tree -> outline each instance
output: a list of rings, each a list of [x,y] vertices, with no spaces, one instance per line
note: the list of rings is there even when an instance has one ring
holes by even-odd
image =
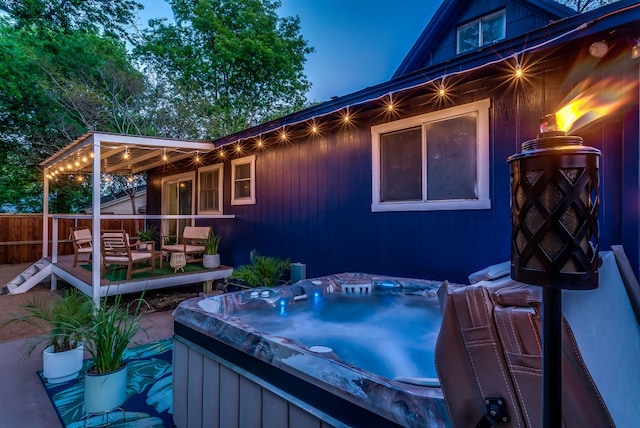
[[[565,5],[575,10],[580,13],[598,8],[608,4],[614,3],[619,0],[556,0],[557,2]]]
[[[96,33],[101,32],[112,33],[120,37],[126,37],[131,26],[135,21],[137,11],[144,7],[135,0],[111,0],[107,1],[99,0],[0,0],[0,10],[9,15],[16,28],[32,28],[39,32],[55,28],[65,32],[80,30]]]
[[[128,0],[104,2],[104,8],[99,10],[103,2],[89,1],[14,1],[0,0],[0,9],[10,14],[0,18],[0,150],[7,161],[3,168],[1,180],[11,181],[10,190],[0,191],[0,209],[17,209],[29,211],[41,208],[41,203],[31,195],[39,190],[41,199],[41,174],[38,165],[42,160],[90,129],[126,133],[139,130],[140,114],[145,88],[143,76],[133,65],[125,46],[125,42],[117,37],[127,22],[132,25],[136,3]],[[86,199],[87,188],[77,181],[60,179],[52,184],[52,205],[74,212]],[[63,201],[66,197],[77,200]]]
[[[300,35],[299,17],[279,18],[276,11],[281,3],[268,0],[170,0],[174,15],[175,24],[162,20],[153,20],[135,51],[145,71],[154,77],[157,95],[169,94],[159,99],[156,114],[165,120],[158,133],[173,132],[173,137],[192,138],[214,138],[238,131],[266,120],[302,108],[306,102],[305,94],[310,85],[303,71],[306,55],[314,51]]]

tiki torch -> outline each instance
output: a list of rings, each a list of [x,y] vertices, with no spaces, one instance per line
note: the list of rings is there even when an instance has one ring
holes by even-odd
[[[558,129],[555,114],[542,118],[538,138],[521,144],[521,152],[510,156],[507,160],[511,168],[511,275],[514,280],[543,287],[542,314],[542,395],[543,427],[562,427],[562,289],[581,290],[595,289],[598,285],[598,236],[599,181],[598,170],[600,153],[598,149],[584,145],[581,137],[568,135]]]

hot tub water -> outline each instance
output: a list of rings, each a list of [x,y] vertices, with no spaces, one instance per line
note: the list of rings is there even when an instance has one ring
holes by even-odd
[[[238,312],[237,316],[245,323],[255,329],[268,334],[298,341],[312,351],[317,347],[325,352],[328,347],[342,360],[351,365],[390,379],[398,377],[419,378],[436,378],[433,355],[435,342],[440,326],[441,316],[437,299],[417,295],[375,294],[353,296],[335,293],[319,297],[315,295],[294,303],[279,301],[276,305]]]

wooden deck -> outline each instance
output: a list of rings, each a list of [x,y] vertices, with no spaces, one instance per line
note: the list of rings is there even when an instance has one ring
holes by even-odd
[[[215,269],[205,269],[194,272],[181,272],[157,276],[148,276],[121,281],[110,281],[103,278],[100,283],[100,296],[107,296],[183,285],[202,283],[205,294],[212,291],[213,280],[228,278],[233,271],[232,267],[222,265]],[[92,272],[80,266],[73,267],[73,255],[59,256],[57,262],[52,265],[52,273],[59,278],[67,282],[86,294],[93,296],[92,283]],[[52,281],[52,286],[55,286],[55,281]]]

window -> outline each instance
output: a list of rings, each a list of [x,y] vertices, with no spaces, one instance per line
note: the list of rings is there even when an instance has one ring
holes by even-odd
[[[506,37],[506,18],[505,11],[503,10],[473,21],[464,25],[458,27],[457,32],[457,53],[464,53],[493,43],[502,40]]]
[[[414,211],[437,210],[490,209],[489,188],[489,99],[485,100],[372,127],[372,211]]]
[[[243,205],[254,204],[256,203],[255,192],[255,155],[232,160],[231,164],[232,172],[232,192],[231,205]]]
[[[222,214],[223,200],[223,164],[217,164],[204,167],[198,169],[199,177],[198,183],[199,187],[199,204],[198,211],[201,215],[205,213],[212,214]]]

